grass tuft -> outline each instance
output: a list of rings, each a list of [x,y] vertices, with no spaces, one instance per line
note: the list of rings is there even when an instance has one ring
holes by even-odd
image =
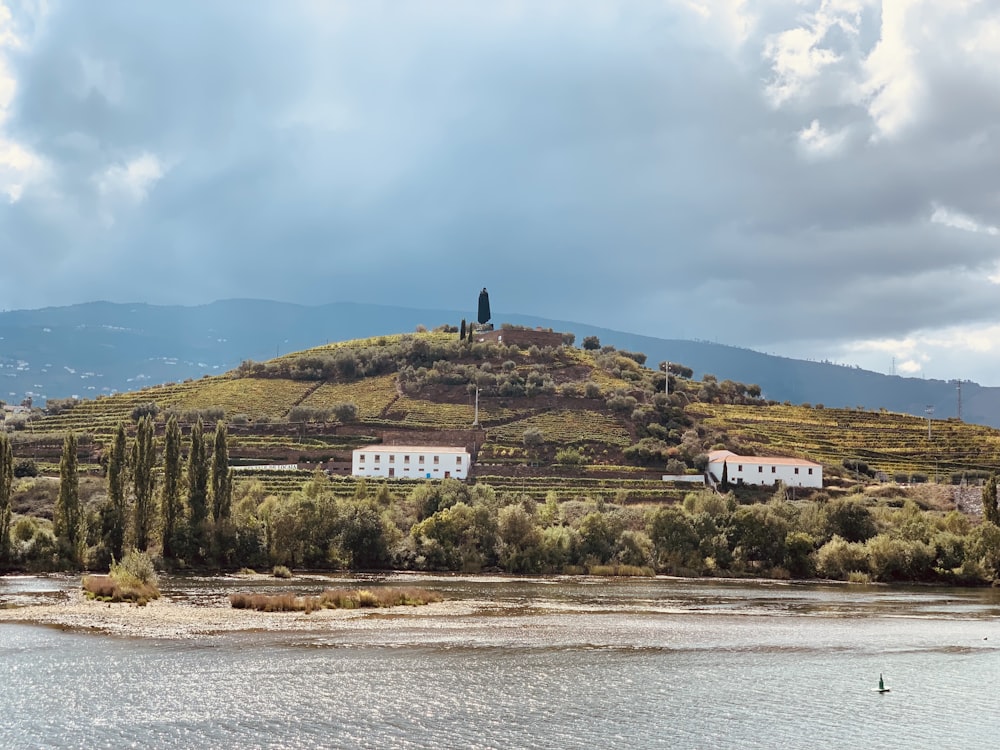
[[[611,565],[592,565],[587,567],[587,574],[594,576],[619,577],[653,577],[656,573],[651,567],[620,564],[615,564]]]
[[[152,600],[159,598],[158,579],[151,561],[146,553],[133,550],[126,554],[121,562],[112,562],[109,575],[101,575],[85,576],[82,580],[82,586],[87,598],[107,602],[130,602],[143,606]]]

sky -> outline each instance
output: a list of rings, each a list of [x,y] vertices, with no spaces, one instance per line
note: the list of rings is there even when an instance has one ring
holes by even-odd
[[[58,0],[0,0],[0,309],[24,309],[100,300],[186,305],[243,296],[312,304],[344,301],[474,310],[479,288],[489,287],[493,310],[571,320],[658,337],[700,339],[905,375],[1000,383],[1000,3],[993,0],[495,0],[485,3],[446,0],[62,2]]]

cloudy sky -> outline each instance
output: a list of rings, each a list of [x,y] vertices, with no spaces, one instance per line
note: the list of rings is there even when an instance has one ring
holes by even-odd
[[[494,309],[579,321],[655,336],[706,339],[793,356],[850,363],[885,372],[1000,383],[1000,5],[994,0],[612,0],[261,2],[0,0],[0,309],[30,308],[95,300],[196,304],[229,297],[260,297],[313,304],[344,300],[472,310],[479,287],[489,286]]]

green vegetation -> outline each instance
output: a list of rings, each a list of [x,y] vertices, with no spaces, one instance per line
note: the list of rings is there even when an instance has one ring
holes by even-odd
[[[982,522],[954,511],[956,501],[941,483],[984,480],[1000,463],[1000,431],[949,421],[934,422],[929,439],[926,420],[893,414],[767,403],[758,387],[706,375],[697,383],[681,364],[648,368],[644,354],[611,348],[588,336],[579,350],[570,336],[507,327],[503,342],[473,342],[451,326],[432,331],[338,343],[260,363],[246,362],[227,375],[88,401],[66,400],[9,436],[10,461],[0,448],[0,552],[8,566],[34,569],[101,568],[134,546],[171,568],[273,569],[277,576],[295,568],[452,570],[646,575],[651,572],[702,575],[824,576],[849,580],[993,581],[998,575],[1000,537],[994,480],[986,483]],[[664,483],[661,474],[698,474],[705,469],[708,451],[724,447],[740,453],[803,456],[824,462],[827,486],[823,492],[733,488],[733,494],[689,493],[689,486]],[[470,481],[373,483],[325,473],[321,468],[343,471],[353,448],[390,439],[394,442],[468,444],[476,456]],[[271,463],[305,466],[297,472],[242,468]],[[4,501],[4,466],[11,466],[10,501]],[[212,436],[203,431],[208,418],[216,423]],[[479,426],[471,428],[478,394]]]
[[[120,563],[112,561],[110,574],[106,576],[85,576],[82,581],[83,589],[88,598],[109,602],[130,602],[143,606],[153,599],[159,598],[158,580],[152,562],[147,554],[136,550],[131,550]]]

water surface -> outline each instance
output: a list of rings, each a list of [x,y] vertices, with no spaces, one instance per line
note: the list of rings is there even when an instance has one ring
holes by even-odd
[[[705,581],[565,579],[536,580],[406,576],[365,582],[422,585],[475,605],[467,615],[441,616],[431,606],[401,616],[377,614],[317,633],[243,633],[170,640],[133,639],[22,625],[0,625],[0,747],[293,747],[510,748],[592,747],[795,748],[987,746],[1000,728],[994,708],[995,687],[1000,683],[1000,597],[989,589],[892,588]],[[167,594],[212,607],[250,584],[234,579],[167,579]],[[76,579],[0,579],[0,603],[63,596]],[[274,590],[321,590],[330,581],[253,583]],[[873,692],[880,671],[893,691],[883,696]]]

